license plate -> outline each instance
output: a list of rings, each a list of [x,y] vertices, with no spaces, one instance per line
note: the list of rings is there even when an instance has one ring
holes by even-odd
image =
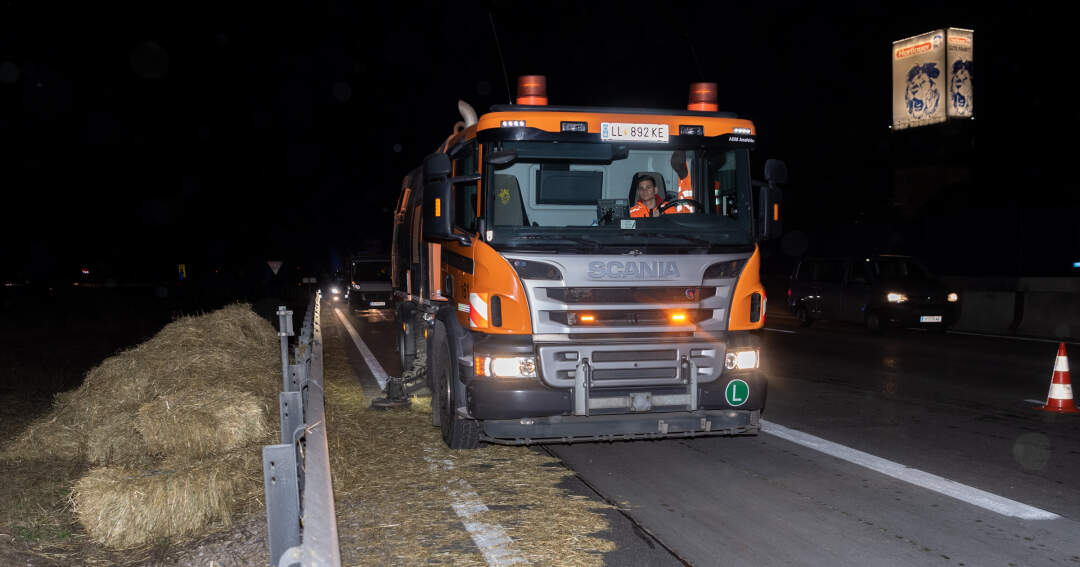
[[[936,323],[940,323],[942,320],[942,316],[920,316],[920,322],[927,323],[925,322]]]
[[[375,302],[370,302],[370,305],[374,307],[381,307],[386,305],[387,304],[383,301],[373,301]]]
[[[667,143],[669,139],[668,125],[664,124],[606,123],[601,123],[601,141],[634,141]]]

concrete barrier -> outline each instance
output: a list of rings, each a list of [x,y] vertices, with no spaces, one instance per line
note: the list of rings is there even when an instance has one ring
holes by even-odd
[[[1023,319],[1017,330],[1018,334],[1023,335],[1065,339],[1080,338],[1080,293],[1070,293],[1062,291],[1023,291]]]
[[[1014,317],[1016,293],[1011,291],[968,291],[962,293],[961,317],[951,328],[958,330],[996,334],[1009,334]]]

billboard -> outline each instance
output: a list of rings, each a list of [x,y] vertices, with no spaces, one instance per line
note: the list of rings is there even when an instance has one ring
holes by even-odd
[[[892,47],[893,85],[893,110],[892,129],[897,130],[943,122],[947,119],[948,79],[945,72],[946,41],[944,30],[936,30],[925,34],[894,42]]]
[[[973,118],[973,31],[956,28],[949,28],[946,35],[947,41],[946,65],[948,73],[948,96],[947,113],[949,118]]]

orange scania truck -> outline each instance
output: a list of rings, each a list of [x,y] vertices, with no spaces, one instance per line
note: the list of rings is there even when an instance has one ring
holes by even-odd
[[[786,167],[778,160],[767,160],[763,182],[752,180],[749,163],[757,132],[752,121],[718,111],[716,83],[693,83],[687,110],[549,106],[544,76],[520,77],[516,104],[498,105],[478,118],[467,104],[459,103],[463,118],[443,145],[404,178],[395,213],[392,266],[401,360],[432,392],[432,419],[451,448],[471,448],[483,443],[522,444],[756,433],[766,398],[766,380],[759,370],[762,355],[754,331],[763,327],[767,296],[759,277],[759,241],[777,236],[781,230],[779,185],[786,182]],[[658,215],[635,218],[628,213],[637,201],[637,183],[646,176],[656,185]]]

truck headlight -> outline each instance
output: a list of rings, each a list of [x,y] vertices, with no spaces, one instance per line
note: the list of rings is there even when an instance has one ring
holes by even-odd
[[[908,298],[905,294],[896,292],[889,292],[886,296],[887,301],[891,303],[902,303],[908,301]]]
[[[746,349],[744,350],[736,350],[730,351],[725,354],[725,368],[728,370],[749,370],[759,368],[759,353],[758,349]]]
[[[947,295],[947,301],[953,303],[957,302],[959,301],[959,297],[958,293],[952,292]]]
[[[532,356],[521,357],[503,356],[484,356],[476,355],[474,359],[474,370],[477,376],[508,378],[536,378],[536,358]]]

